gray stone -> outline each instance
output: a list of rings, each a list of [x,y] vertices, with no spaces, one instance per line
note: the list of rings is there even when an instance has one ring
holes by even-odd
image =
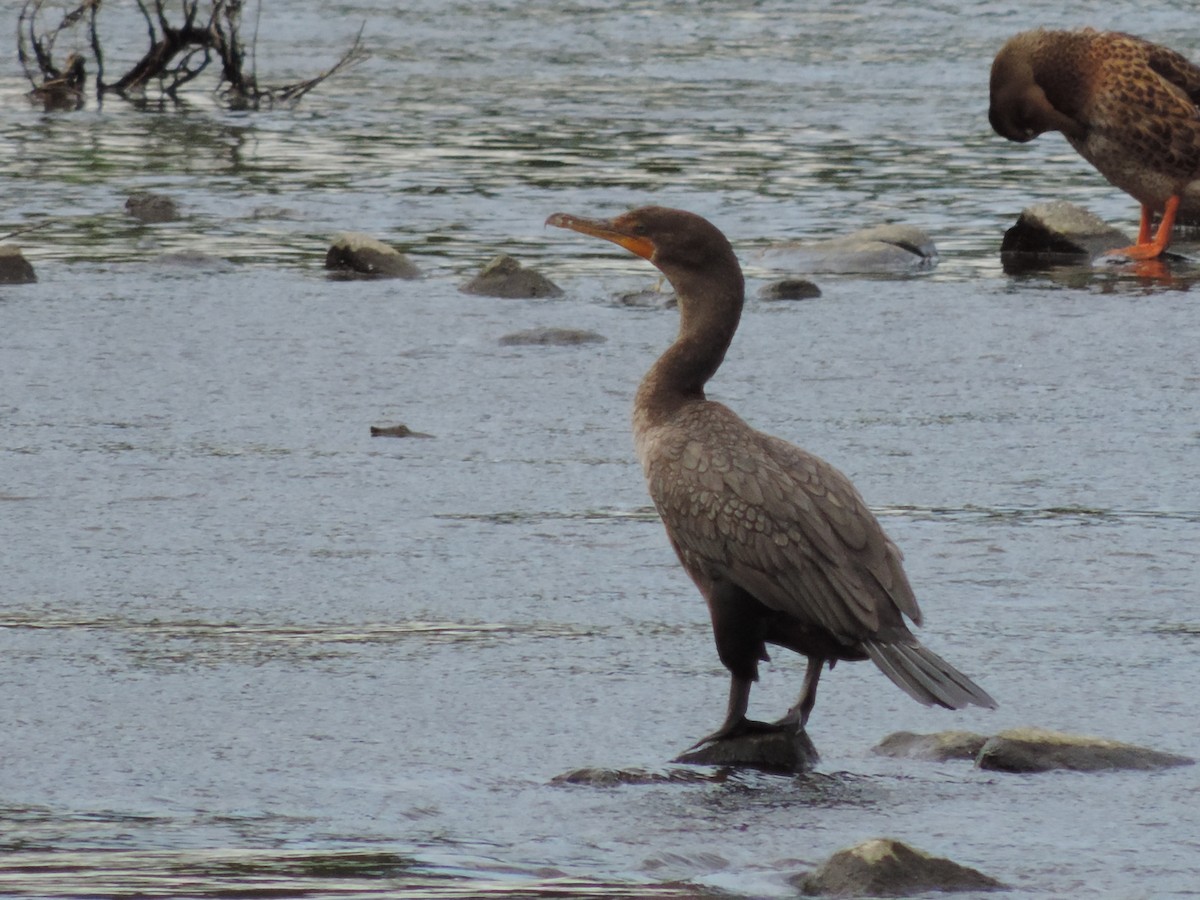
[[[406,424],[400,424],[385,426],[370,426],[370,433],[372,437],[378,436],[404,438],[432,438],[432,435],[411,430]]]
[[[941,857],[935,857],[894,839],[877,838],[836,853],[814,872],[790,879],[805,895],[848,897],[901,897],[933,892],[985,891],[1006,889],[1003,883],[974,869]]]
[[[173,221],[179,219],[179,210],[175,201],[167,196],[150,192],[136,192],[128,197],[125,203],[126,213],[141,222],[148,224],[161,223]]]
[[[326,255],[324,266],[338,277],[383,279],[388,278],[412,279],[420,276],[420,271],[402,252],[369,235],[357,232],[347,232],[336,235]]]
[[[752,768],[779,774],[803,774],[811,770],[819,759],[819,754],[804,730],[772,730],[752,733],[705,743],[680,755],[674,762],[679,763],[725,767]]]
[[[1036,728],[1020,728],[1002,732],[989,739],[981,749],[976,764],[980,769],[1017,773],[1031,773],[1063,769],[1076,771],[1129,770],[1152,770],[1195,763],[1192,758],[1102,738],[1062,733]]]
[[[802,278],[786,278],[764,285],[759,291],[759,298],[769,301],[814,299],[822,295],[820,288],[812,281]]]
[[[515,299],[528,298],[559,297],[563,293],[560,288],[540,273],[525,268],[516,260],[510,256],[502,254],[492,260],[470,281],[460,288],[463,292],[478,295]]]
[[[909,732],[896,732],[884,738],[872,751],[879,755],[894,758],[905,758],[934,761],[961,760],[975,760],[987,740],[987,736],[969,732],[952,730],[930,734],[917,734]]]
[[[500,338],[499,343],[505,346],[533,345],[542,346],[571,346],[583,344],[606,342],[607,338],[595,332],[577,329],[541,327],[508,334]]]
[[[938,258],[936,247],[927,232],[912,226],[890,224],[865,228],[847,235],[823,241],[780,244],[766,249],[760,255],[759,260],[765,266],[794,273],[861,274],[903,273],[927,269],[936,265]]]
[[[25,258],[20,248],[12,245],[0,245],[0,284],[22,284],[35,283],[37,280],[35,272],[31,264]]]
[[[649,288],[621,293],[614,298],[617,305],[635,308],[650,309],[673,309],[677,307],[677,297],[664,278],[660,280],[657,286]]]
[[[1005,232],[1001,247],[1001,257],[1007,264],[1025,262],[1032,264],[1091,260],[1110,250],[1129,246],[1133,241],[1122,232],[1110,226],[1086,209],[1065,201],[1054,201],[1027,207],[1020,215],[1016,223]]]

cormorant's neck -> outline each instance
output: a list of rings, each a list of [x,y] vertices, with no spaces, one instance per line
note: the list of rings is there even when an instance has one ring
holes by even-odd
[[[735,259],[733,266],[715,266],[706,271],[675,271],[666,273],[676,291],[680,317],[680,328],[675,341],[653,365],[642,380],[635,403],[636,412],[653,420],[670,414],[685,404],[705,400],[704,386],[719,368],[738,326],[744,298],[744,281]]]

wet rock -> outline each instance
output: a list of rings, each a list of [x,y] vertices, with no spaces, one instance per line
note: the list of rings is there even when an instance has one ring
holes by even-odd
[[[695,765],[752,768],[779,774],[800,774],[810,771],[819,759],[819,754],[804,730],[774,730],[747,734],[731,738],[708,742],[679,756],[674,762]]]
[[[515,299],[528,298],[558,297],[562,295],[562,290],[547,278],[539,273],[521,266],[519,262],[510,256],[503,254],[492,259],[471,281],[460,287],[463,292],[478,295]]]
[[[406,425],[401,423],[387,426],[370,426],[370,433],[372,437],[378,436],[404,438],[433,438],[430,434],[414,431]]]
[[[899,841],[884,838],[867,841],[836,853],[814,872],[792,878],[792,883],[807,895],[850,897],[901,897],[934,892],[985,891],[1006,889],[1006,885],[990,876],[942,857],[935,857]]]
[[[1016,223],[1005,232],[1001,247],[1001,257],[1007,267],[1024,263],[1034,267],[1038,264],[1088,261],[1110,250],[1128,246],[1133,242],[1128,236],[1104,222],[1087,209],[1065,201],[1055,201],[1029,207],[1022,211]]]
[[[150,224],[174,221],[180,217],[178,206],[173,199],[165,195],[149,192],[136,192],[128,197],[124,207],[127,214],[143,223]]]
[[[912,226],[888,224],[866,228],[847,235],[823,241],[781,244],[764,250],[759,258],[763,265],[795,273],[862,274],[904,273],[929,268],[937,264],[938,256],[936,248],[928,233]]]
[[[726,776],[721,773],[707,773],[686,769],[669,769],[663,772],[658,772],[639,768],[621,769],[595,768],[589,767],[575,770],[554,777],[550,783],[560,785],[579,785],[604,788],[631,785],[646,785],[672,783],[704,783],[725,781]]]
[[[807,279],[799,278],[786,278],[764,285],[759,291],[758,295],[761,299],[769,301],[815,299],[822,295],[820,288],[813,282]]]
[[[535,345],[540,346],[571,346],[583,344],[606,342],[607,338],[595,332],[577,329],[541,327],[508,334],[500,338],[499,343],[505,346]]]
[[[0,284],[22,284],[35,283],[37,279],[32,265],[25,258],[20,248],[10,245],[0,245]]]
[[[1102,738],[1057,732],[1036,728],[1020,728],[1002,732],[989,739],[981,749],[977,759],[977,766],[982,769],[1016,773],[1031,773],[1062,769],[1077,771],[1126,770],[1152,770],[1195,763],[1191,758]]]
[[[953,730],[929,734],[917,734],[909,732],[896,732],[884,738],[872,751],[878,755],[894,758],[904,758],[934,761],[961,760],[975,760],[982,748],[988,740],[987,736],[970,732]]]
[[[336,235],[326,255],[324,267],[339,277],[384,279],[389,278],[413,279],[420,275],[419,269],[399,250],[369,235],[357,232],[347,232]]]

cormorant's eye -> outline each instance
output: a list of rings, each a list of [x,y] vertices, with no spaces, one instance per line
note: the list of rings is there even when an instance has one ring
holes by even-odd
[[[638,222],[633,225],[632,230],[633,234],[640,236],[645,236],[648,232],[647,226],[645,224]]]

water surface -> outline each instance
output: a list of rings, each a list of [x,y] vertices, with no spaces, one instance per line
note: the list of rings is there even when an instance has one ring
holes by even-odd
[[[17,69],[0,74],[1,232],[41,224],[17,239],[39,272],[38,285],[0,288],[0,540],[4,548],[0,651],[0,889],[12,896],[228,896],[258,888],[282,896],[789,896],[788,878],[848,844],[887,834],[984,870],[1030,896],[1193,897],[1200,882],[1196,773],[1010,776],[874,757],[869,749],[889,732],[1041,725],[1195,753],[1200,647],[1196,602],[1200,449],[1193,267],[1175,263],[1163,282],[1118,269],[1006,276],[996,255],[1001,233],[1027,203],[1065,197],[1131,229],[1137,209],[1052,135],[1018,148],[987,129],[986,68],[1004,36],[1033,24],[1018,5],[846,3],[818,11],[787,3],[596,3],[339,3],[294,3],[259,33],[262,80],[289,82],[336,58],[364,20],[373,58],[292,108],[237,115],[216,110],[201,91],[167,115],[115,104],[50,115],[27,106]],[[700,600],[673,560],[634,463],[626,416],[637,377],[674,333],[673,311],[624,307],[613,297],[654,283],[654,271],[611,246],[541,226],[551,211],[605,214],[650,201],[691,208],[720,224],[747,263],[752,301],[712,393],[756,424],[827,457],[853,478],[902,548],[928,620],[923,637],[995,694],[1000,710],[950,713],[919,708],[870,667],[846,664],[825,678],[810,730],[824,761],[806,780],[742,773],[711,783],[594,788],[551,784],[554,776],[585,766],[658,769],[720,718],[726,687]],[[752,255],[771,241],[829,236],[886,220],[927,228],[942,254],[931,273],[901,279],[822,277],[820,301],[779,305],[752,297],[770,276]],[[320,267],[331,234],[352,227],[403,246],[427,274],[416,282],[329,282]],[[501,250],[538,267],[566,289],[561,301],[506,301],[462,295],[457,286]],[[1087,4],[1068,3],[1042,22],[1123,27],[1200,57],[1184,4],[1139,5],[1098,23]],[[799,691],[802,663],[780,653],[754,693],[755,715],[777,715]],[[563,348],[500,346],[502,335],[539,325],[594,329],[607,343]],[[133,190],[168,192],[184,209],[180,222],[139,226],[121,210]],[[371,439],[368,426],[401,421],[435,440]]]

